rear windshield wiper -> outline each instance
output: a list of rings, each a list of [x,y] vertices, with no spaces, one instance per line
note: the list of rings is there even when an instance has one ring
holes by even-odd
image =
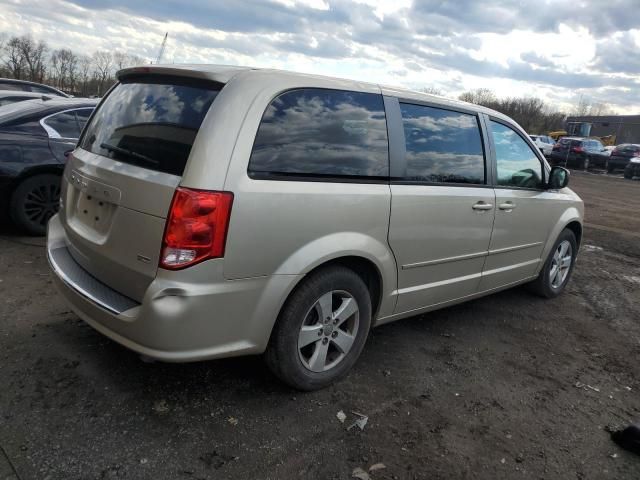
[[[116,146],[106,143],[101,143],[100,148],[110,151],[118,153],[129,156],[129,157],[134,158],[151,163],[157,166],[160,162],[159,161],[146,156],[137,152],[120,147]]]

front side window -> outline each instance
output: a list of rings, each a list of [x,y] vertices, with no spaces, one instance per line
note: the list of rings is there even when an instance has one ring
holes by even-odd
[[[257,132],[249,164],[249,174],[254,178],[265,178],[283,176],[300,176],[324,178],[331,177],[345,177],[388,178],[388,143],[384,108],[382,95],[356,92],[310,88],[289,91],[278,96],[266,109]]]
[[[149,76],[124,81],[115,87],[97,110],[89,123],[81,140],[81,148],[118,161],[174,175],[182,175],[194,141],[204,118],[220,89],[219,85],[211,82]]]
[[[535,153],[518,133],[509,127],[491,120],[491,129],[495,147],[497,167],[497,184],[503,186],[511,186],[525,188],[540,188],[543,182],[542,165]]]
[[[474,115],[432,107],[400,103],[406,147],[406,166],[402,180],[432,183],[450,183],[481,184],[485,183],[484,154],[478,120]]]
[[[65,111],[67,112],[62,112],[43,119],[43,123],[49,135],[54,137],[58,136],[64,138],[78,138],[80,134],[80,130],[74,111]]]

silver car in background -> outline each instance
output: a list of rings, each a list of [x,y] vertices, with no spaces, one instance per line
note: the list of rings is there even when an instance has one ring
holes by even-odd
[[[48,256],[58,287],[74,311],[95,329],[136,352],[162,360],[180,362],[262,353],[276,376],[295,388],[310,390],[325,386],[346,374],[360,355],[371,327],[469,300],[523,283],[545,297],[555,297],[565,288],[572,271],[582,235],[583,203],[568,187],[568,171],[558,167],[551,169],[528,135],[510,119],[490,109],[415,92],[351,81],[277,71],[218,66],[153,66],[120,70],[119,82],[98,105],[65,169],[60,213],[48,223]]]

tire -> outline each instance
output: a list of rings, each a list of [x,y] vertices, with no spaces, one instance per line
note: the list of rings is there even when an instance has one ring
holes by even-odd
[[[625,169],[624,174],[624,178],[627,179],[632,179],[633,177],[630,169]]]
[[[610,174],[614,172],[615,168],[612,166],[607,162],[606,167],[607,173]]]
[[[305,391],[311,391],[326,387],[346,375],[358,358],[365,344],[371,324],[371,299],[369,291],[363,279],[353,271],[343,266],[332,266],[317,271],[309,275],[287,300],[277,320],[265,354],[265,359],[272,372],[285,383],[294,388]],[[348,333],[353,333],[349,348],[342,350],[337,346],[349,343]],[[329,311],[329,298],[332,306]],[[339,315],[342,310],[344,319]],[[300,348],[300,344],[309,342]],[[323,351],[326,357],[323,361]]]
[[[565,229],[559,235],[537,279],[529,284],[530,289],[535,293],[546,298],[554,298],[562,293],[570,279],[573,271],[577,254],[577,242],[574,234],[570,229]],[[566,271],[566,273],[560,272],[560,274],[563,278],[558,283],[559,278],[554,277],[552,282],[552,270],[556,264],[556,254],[561,252],[561,245],[565,247],[566,243],[570,246],[571,250],[568,255],[563,256],[565,258],[570,256],[571,262]]]
[[[583,169],[586,171],[588,171],[590,164],[590,162],[589,157],[585,157],[583,161]]]
[[[40,236],[45,235],[48,221],[58,210],[59,204],[61,176],[53,174],[39,174],[25,179],[16,187],[11,196],[10,205],[10,216],[14,223],[29,234]]]

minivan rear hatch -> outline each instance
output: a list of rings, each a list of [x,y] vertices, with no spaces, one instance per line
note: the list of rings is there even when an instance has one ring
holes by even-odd
[[[141,302],[146,289],[156,275],[165,222],[175,190],[179,183],[201,124],[223,84],[204,79],[148,74],[126,76],[110,92],[94,113],[80,139],[78,147],[68,160],[63,181],[61,218],[67,235],[69,254],[92,276],[129,298]]]

